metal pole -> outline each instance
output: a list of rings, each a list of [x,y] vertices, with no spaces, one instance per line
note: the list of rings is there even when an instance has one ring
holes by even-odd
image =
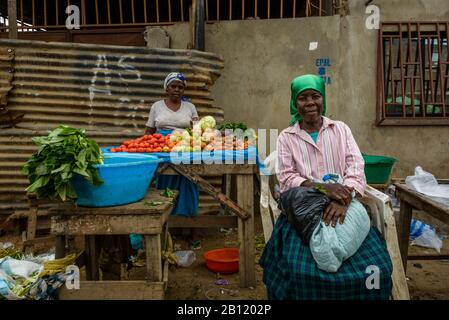
[[[16,0],[8,0],[8,20],[9,38],[12,39],[17,39],[18,37],[17,22],[17,11]]]
[[[204,0],[196,0],[195,12],[196,20],[195,18],[194,37],[194,49],[196,50],[205,51],[205,11]]]

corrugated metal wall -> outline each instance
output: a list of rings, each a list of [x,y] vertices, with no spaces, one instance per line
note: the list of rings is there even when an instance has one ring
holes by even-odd
[[[140,129],[144,127],[150,105],[163,97],[164,91],[162,86],[165,76],[172,71],[179,71],[187,74],[188,86],[185,93],[197,107],[200,115],[211,114],[219,120],[223,119],[223,109],[212,106],[212,100],[209,96],[209,88],[218,77],[223,66],[223,61],[214,54],[188,50],[152,49],[137,47],[109,46],[85,44],[53,43],[49,42],[0,40],[0,51],[11,49],[15,51],[13,88],[8,97],[8,108],[13,112],[21,112],[26,113],[18,127],[23,128],[49,128],[61,123],[97,130],[118,131],[125,129]]]
[[[142,135],[151,104],[164,97],[163,80],[168,72],[179,71],[186,74],[188,82],[186,94],[196,106],[200,116],[213,115],[220,123],[223,119],[223,109],[213,106],[209,89],[220,75],[224,61],[214,54],[190,50],[152,49],[137,47],[130,47],[13,40],[0,40],[0,95],[6,103],[2,110],[8,115],[1,117],[2,125],[0,131],[0,213],[10,213],[13,207],[24,208],[24,190],[28,183],[27,178],[20,173],[20,169],[26,161],[36,149],[30,140],[32,136],[47,134],[46,130],[63,124],[86,129],[90,137],[98,141],[101,146],[116,145],[125,139]],[[217,210],[218,204],[202,194],[200,201],[202,213]],[[15,119],[16,123],[14,128],[4,128],[8,119]],[[210,181],[217,186],[221,185],[221,178],[215,177]]]

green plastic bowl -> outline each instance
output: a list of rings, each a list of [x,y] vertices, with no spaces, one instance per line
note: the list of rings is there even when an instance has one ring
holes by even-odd
[[[397,160],[395,158],[383,156],[362,154],[365,161],[365,174],[368,184],[384,184],[389,181],[393,166]]]

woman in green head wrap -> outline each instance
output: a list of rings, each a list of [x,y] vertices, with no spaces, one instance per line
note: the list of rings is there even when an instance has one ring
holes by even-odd
[[[363,158],[350,129],[345,123],[327,118],[325,88],[323,80],[316,75],[304,75],[294,79],[291,84],[291,94],[290,111],[292,118],[290,125],[279,135],[277,143],[277,176],[282,194],[299,187],[315,189],[325,193],[329,201],[313,228],[313,235],[309,238],[303,234],[299,235],[285,214],[281,214],[277,220],[259,263],[264,269],[263,280],[267,288],[268,298],[288,300],[301,299],[309,300],[314,299],[388,299],[392,288],[391,274],[392,266],[386,245],[377,230],[370,225],[366,210],[354,196],[364,194],[366,183]],[[369,290],[366,286],[366,267],[373,264],[380,269],[379,284],[380,290]],[[347,233],[349,241],[339,239],[340,230],[352,230]],[[295,207],[294,202],[305,200],[289,198],[292,202],[290,208],[284,206],[285,212]],[[343,244],[352,244],[352,252],[348,254]],[[336,236],[321,237],[324,231]],[[354,216],[363,223],[356,224]],[[324,183],[329,179],[335,183]],[[302,192],[301,188],[291,192]]]
[[[326,111],[326,104],[325,85],[323,80],[321,77],[314,75],[304,75],[296,78],[292,80],[291,85],[291,91],[290,112],[292,116],[290,124],[291,126],[302,119],[302,115],[298,109],[297,101],[300,95],[302,95],[300,101],[301,102],[305,101],[307,97],[317,98],[314,100],[320,100],[317,94],[318,92],[322,99],[323,100],[317,101],[321,109],[320,112],[321,115],[325,115]]]

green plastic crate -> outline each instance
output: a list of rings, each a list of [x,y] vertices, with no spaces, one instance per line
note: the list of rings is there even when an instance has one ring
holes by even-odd
[[[393,158],[384,156],[372,155],[362,154],[365,161],[365,174],[368,184],[384,184],[388,182],[392,171],[393,166],[397,160]]]

